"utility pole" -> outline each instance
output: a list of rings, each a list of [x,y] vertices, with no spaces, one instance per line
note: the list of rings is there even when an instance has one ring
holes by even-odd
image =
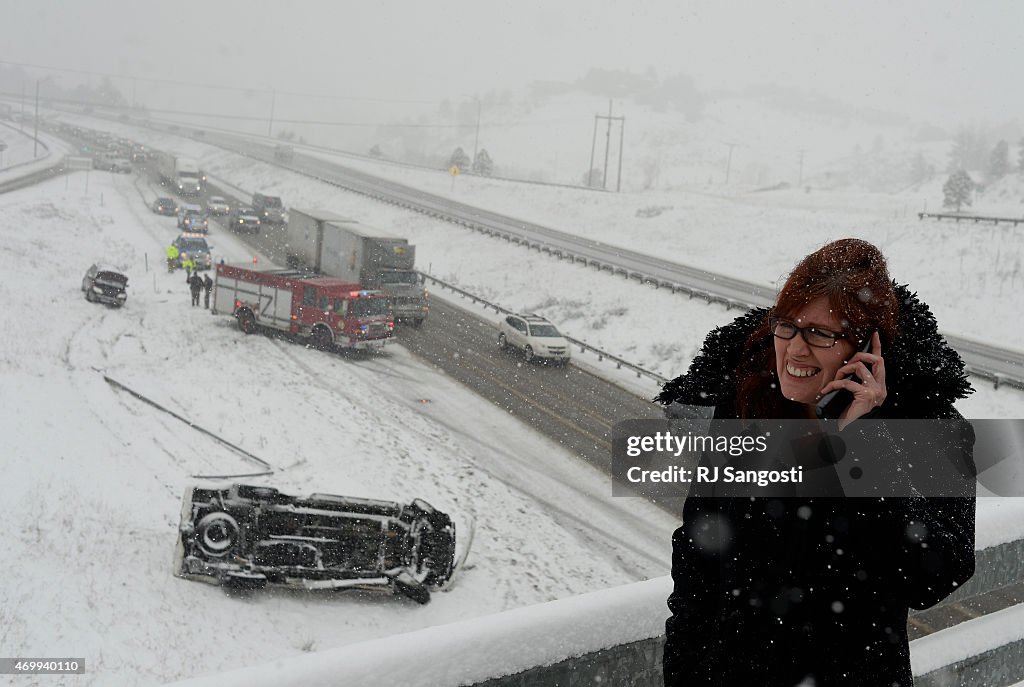
[[[802,185],[803,166],[805,151],[807,150],[801,149],[798,150],[799,160],[799,175],[798,186]]]
[[[740,144],[732,142],[723,142],[723,144],[729,147],[729,151],[727,161],[727,166],[725,178],[725,184],[727,185],[729,182],[731,170],[731,161],[734,148]]]
[[[477,156],[479,137],[481,113],[481,105],[480,101],[478,97],[476,97],[477,107],[477,113],[476,130],[474,144],[474,151],[472,161],[472,163],[475,163]]]
[[[621,191],[621,180],[624,137],[624,131],[625,117],[621,116],[620,133],[620,141],[619,152],[618,167],[616,193]]]
[[[134,76],[132,79],[133,84],[132,95],[132,110],[134,111],[136,108],[136,98],[137,84],[137,80]]]
[[[594,126],[594,130],[592,142],[592,148],[587,178],[588,180],[587,184],[588,188],[593,187],[592,176],[594,161],[594,157],[596,145],[596,140],[598,121],[599,116],[595,114]]]
[[[587,176],[588,180],[588,187],[593,187],[592,176],[598,121],[602,119],[608,120],[608,126],[606,134],[606,142],[604,166],[602,182],[602,188],[607,189],[607,172],[610,148],[610,139],[612,124],[613,120],[621,122],[619,157],[618,163],[619,175],[617,186],[618,191],[621,187],[622,146],[624,135],[624,116],[612,117],[612,101],[609,99],[609,114],[605,116],[595,114],[594,134],[592,144],[591,161]]]
[[[270,116],[268,124],[268,137],[272,137],[272,129],[273,125],[274,113],[276,101],[276,90],[272,90],[272,98],[270,112]]]
[[[34,132],[33,136],[34,140],[34,159],[38,154],[38,137],[39,115],[39,81],[37,78],[35,92],[35,111]]]
[[[604,164],[603,172],[602,174],[603,188],[607,189],[607,171],[610,148],[610,139],[612,120],[612,100],[609,98],[609,104],[608,123],[606,137],[606,144]]]

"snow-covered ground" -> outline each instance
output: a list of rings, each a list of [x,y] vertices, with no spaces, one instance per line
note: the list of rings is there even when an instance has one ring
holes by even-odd
[[[37,144],[30,128],[24,128],[9,121],[0,121],[0,140],[8,147],[0,153],[0,184],[40,170],[55,166],[60,163],[64,156],[71,149],[64,142],[44,132],[38,133],[39,143]]]
[[[5,654],[87,656],[91,685],[151,683],[470,617],[666,574],[672,517],[637,499],[611,499],[608,479],[495,407],[486,404],[395,345],[382,357],[357,362],[266,338],[240,336],[231,319],[190,307],[183,276],[160,268],[161,249],[176,233],[174,220],[150,214],[132,177],[93,172],[86,193],[85,172],[0,197],[3,216],[2,297],[11,310],[2,338],[3,387],[0,429],[6,441],[0,512],[8,533],[0,556],[6,576],[0,596]],[[251,472],[252,466],[211,440],[105,383],[105,374],[271,462],[275,486],[298,493],[323,492],[402,500],[419,497],[454,515],[463,533],[470,518],[477,522],[476,545],[457,585],[424,607],[393,598],[356,594],[321,596],[271,592],[244,602],[226,597],[219,589],[171,577],[171,562],[181,498],[192,474]],[[122,267],[131,278],[127,305],[120,311],[86,303],[78,289],[86,267],[96,259]],[[209,239],[227,260],[245,260],[249,252],[219,231]],[[246,628],[235,640],[221,641],[223,627]]]
[[[607,479],[395,347],[384,357],[358,363],[268,339],[240,337],[230,321],[191,308],[183,278],[159,269],[163,246],[176,234],[173,220],[148,213],[152,191],[130,178],[93,172],[86,192],[84,172],[0,198],[2,294],[11,311],[1,339],[3,382],[0,428],[8,439],[5,479],[0,484],[0,516],[13,525],[0,559],[9,575],[0,595],[4,649],[17,653],[88,656],[93,684],[136,684],[200,674],[476,616],[665,574],[672,518],[635,499],[610,499]],[[884,247],[896,278],[911,283],[934,308],[943,329],[1006,346],[1019,345],[1019,231],[918,222],[911,197],[833,192],[713,195],[697,189],[669,194],[615,195],[459,177],[454,197],[607,242],[772,284],[803,255],[833,237],[860,235]],[[281,488],[402,499],[420,495],[464,522],[477,519],[477,543],[459,584],[424,607],[375,596],[270,593],[245,601],[226,598],[218,589],[170,577],[170,562],[180,499],[192,473],[249,469],[233,453],[105,384],[105,373],[266,459],[280,471],[272,480]],[[200,158],[205,169],[241,188],[279,193],[289,206],[323,206],[406,235],[417,245],[421,268],[507,307],[542,312],[574,336],[670,377],[683,371],[708,330],[738,314],[530,252],[176,136],[127,128],[126,133],[152,145]],[[94,258],[120,266],[131,276],[129,303],[122,311],[87,304],[78,290],[81,275]],[[977,394],[959,406],[968,417],[1024,417],[1024,393],[980,382]],[[437,193],[451,193],[449,176],[391,170],[387,174]],[[245,261],[249,249],[216,230],[210,240],[218,256]],[[244,638],[225,640],[218,627],[247,627]],[[986,541],[1000,541],[1005,533],[985,532]]]
[[[19,125],[9,121],[0,120],[0,140],[6,147],[0,154],[0,171],[15,167],[34,160],[38,153],[46,153],[46,149],[34,150],[34,142],[31,131],[25,132]]]

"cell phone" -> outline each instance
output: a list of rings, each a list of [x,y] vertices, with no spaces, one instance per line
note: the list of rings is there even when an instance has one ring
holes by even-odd
[[[853,400],[853,394],[845,389],[840,388],[830,392],[817,401],[815,410],[817,417],[821,419],[837,419],[843,411]],[[865,342],[858,352],[870,352],[874,330],[867,335]],[[862,382],[856,375],[852,374],[843,378],[858,383]]]

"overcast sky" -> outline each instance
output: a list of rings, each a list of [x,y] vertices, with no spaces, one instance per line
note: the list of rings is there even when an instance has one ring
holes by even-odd
[[[1002,123],[1024,111],[1019,68],[1024,62],[1024,3],[1011,0],[962,2],[949,0],[898,2],[757,1],[692,3],[679,0],[519,0],[498,3],[485,0],[321,0],[284,3],[109,0],[0,0],[0,60],[211,84],[399,100],[436,101],[497,89],[514,89],[536,80],[576,80],[593,67],[643,71],[652,66],[661,77],[677,71],[691,75],[700,89],[734,88],[750,83],[771,82],[817,90],[861,105],[927,117],[943,125],[972,120]]]

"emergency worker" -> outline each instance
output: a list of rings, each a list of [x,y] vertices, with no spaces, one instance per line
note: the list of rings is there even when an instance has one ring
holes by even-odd
[[[209,274],[205,274],[203,280],[203,284],[205,293],[204,296],[204,307],[209,310],[210,298],[211,294],[214,283]]]
[[[178,266],[179,250],[174,244],[170,244],[166,249],[168,272],[172,272]]]
[[[204,279],[198,275],[198,271],[190,275],[186,280],[190,287],[192,299],[192,306],[198,306],[199,302],[200,294],[204,287]]]

